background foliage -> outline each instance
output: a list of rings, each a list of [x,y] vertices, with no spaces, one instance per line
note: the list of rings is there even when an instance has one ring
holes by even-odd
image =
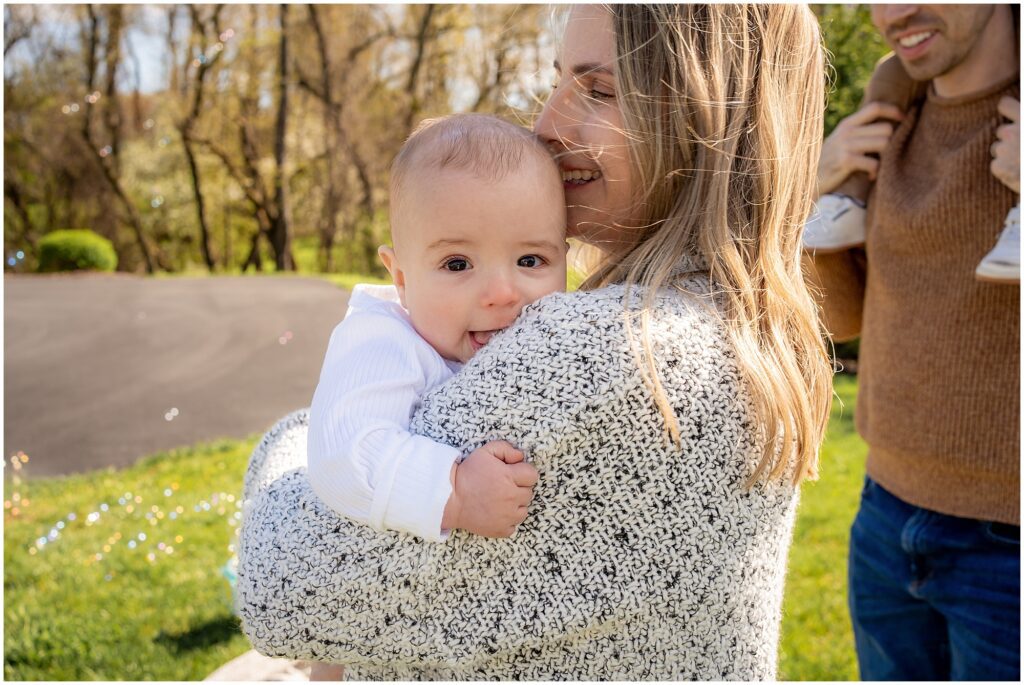
[[[549,9],[541,6],[497,5],[335,5],[47,6],[6,5],[5,10],[5,247],[8,254],[25,253],[7,268],[28,271],[37,266],[39,238],[59,228],[86,227],[113,241],[122,271],[179,272],[198,267],[217,272],[295,268],[294,240],[312,237],[317,243],[322,271],[376,271],[376,246],[386,239],[387,164],[418,120],[456,110],[492,112],[523,122],[548,88],[541,77],[551,70]],[[140,52],[164,61],[165,87],[150,93],[141,90]]]
[[[296,268],[295,242],[316,245],[317,270],[382,274],[375,255],[376,246],[387,239],[387,164],[411,128],[423,117],[468,110],[497,113],[527,125],[547,94],[553,73],[554,11],[537,5],[333,5],[53,6],[5,5],[4,218],[5,269],[19,271],[36,269],[40,239],[55,229],[86,227],[113,241],[120,270],[179,273],[201,269],[213,272]],[[871,25],[867,6],[814,5],[831,58],[833,78],[825,131],[857,107],[866,78],[886,47]],[[161,56],[165,88],[142,92],[140,51]]]
[[[44,236],[39,242],[39,268],[40,272],[83,270],[114,271],[117,264],[117,256],[110,241],[86,229],[68,229],[55,231]]]
[[[827,51],[831,85],[825,117],[825,135],[830,134],[838,122],[859,108],[865,87],[878,60],[890,51],[882,37],[871,23],[869,6],[846,4],[810,5],[820,23],[823,42]]]

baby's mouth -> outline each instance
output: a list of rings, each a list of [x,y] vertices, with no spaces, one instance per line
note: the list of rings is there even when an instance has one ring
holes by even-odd
[[[562,179],[564,184],[568,186],[580,186],[592,181],[600,179],[602,175],[600,170],[594,170],[574,169],[572,170],[562,170]]]
[[[482,331],[470,331],[469,336],[474,348],[478,350],[487,344],[494,335],[504,329],[494,329],[496,330]]]

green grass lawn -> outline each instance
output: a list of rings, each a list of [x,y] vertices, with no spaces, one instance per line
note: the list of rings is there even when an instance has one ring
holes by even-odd
[[[791,549],[783,612],[779,678],[786,680],[854,680],[858,678],[853,638],[846,606],[848,532],[858,505],[863,480],[866,445],[855,431],[853,420],[857,385],[855,376],[835,376],[834,388],[839,398],[834,398],[828,433],[821,452],[820,480],[804,485]]]
[[[25,480],[33,464],[6,465],[4,523],[4,677],[9,680],[198,680],[249,648],[230,609],[231,593],[221,569],[233,553],[242,475],[256,436],[244,441],[223,441],[155,455],[129,468],[62,478]],[[837,401],[823,452],[821,480],[804,488],[791,555],[784,611],[780,679],[847,680],[857,675],[845,602],[847,537],[860,490],[865,448],[853,430],[851,418],[856,386],[851,377],[838,377],[835,384],[844,408]]]

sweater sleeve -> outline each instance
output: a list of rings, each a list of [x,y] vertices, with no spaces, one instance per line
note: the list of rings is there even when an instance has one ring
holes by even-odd
[[[347,317],[332,334],[310,412],[310,426],[308,442],[308,475],[313,490],[333,511],[377,530],[391,529],[411,533],[431,541],[444,541],[440,523],[451,490],[450,471],[460,452],[454,448],[411,433],[408,422],[421,395],[445,375],[442,361],[402,322],[380,313],[358,312]]]
[[[860,336],[866,278],[867,261],[864,249],[852,249],[836,253],[810,255],[804,253],[805,272],[812,290],[819,305],[822,309],[825,328],[834,342],[843,342]]]
[[[412,664],[425,668],[451,662],[470,663],[493,654],[500,643],[506,647],[540,637],[502,629],[481,629],[478,623],[522,603],[511,598],[529,596],[518,610],[530,610],[545,635],[565,636],[580,631],[545,593],[544,575],[530,574],[531,581],[496,580],[494,572],[511,554],[517,558],[516,568],[534,571],[552,566],[539,540],[551,541],[551,529],[531,530],[530,516],[512,539],[492,540],[455,531],[446,545],[423,545],[410,535],[389,531],[378,532],[337,516],[312,494],[299,460],[289,456],[302,441],[302,425],[270,434],[255,451],[247,478],[246,504],[239,551],[239,576],[236,599],[244,630],[256,648],[265,654],[334,661],[351,665]],[[493,439],[507,439],[526,451],[544,478],[557,478],[558,456],[570,456],[596,423],[630,420],[617,401],[624,385],[616,372],[622,351],[610,348],[604,329],[561,309],[554,316],[544,311],[543,300],[524,311],[516,325],[495,337],[459,374],[426,398],[415,422],[465,451]],[[560,507],[573,506],[541,488],[531,510],[543,507],[556,520]]]

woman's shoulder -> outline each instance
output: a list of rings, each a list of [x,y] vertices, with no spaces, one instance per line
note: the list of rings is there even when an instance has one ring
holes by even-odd
[[[514,328],[527,332],[537,331],[541,335],[551,336],[560,333],[576,333],[585,330],[607,339],[625,338],[631,326],[639,334],[640,313],[644,307],[646,292],[643,288],[616,284],[593,290],[552,293],[526,307]],[[657,290],[647,310],[646,330],[655,338],[678,337],[686,334],[718,338],[724,330],[717,303],[704,274],[695,274]]]

